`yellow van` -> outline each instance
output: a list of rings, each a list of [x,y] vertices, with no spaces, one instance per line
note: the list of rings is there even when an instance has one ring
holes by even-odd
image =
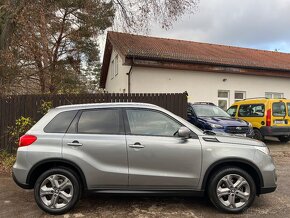
[[[242,119],[252,124],[254,131],[254,138],[260,140],[264,140],[264,136],[273,136],[278,138],[281,142],[285,143],[290,140],[290,100],[284,99],[252,98],[254,99],[247,99],[236,102],[226,111],[230,116]]]

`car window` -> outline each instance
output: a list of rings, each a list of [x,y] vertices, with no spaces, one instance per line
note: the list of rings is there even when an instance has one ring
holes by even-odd
[[[167,116],[166,115],[156,111],[149,110],[131,109],[133,110],[127,109],[129,110],[126,110],[127,115],[131,134],[138,135],[164,136],[174,136],[174,135],[178,130],[181,126],[179,123],[172,119]]]
[[[234,106],[230,107],[227,111],[227,112],[231,117],[235,117],[237,110],[237,106]]]
[[[49,133],[65,133],[67,130],[70,124],[74,118],[77,112],[78,111],[65,111],[67,112],[62,112],[58,114],[45,126],[44,131],[44,132]]]
[[[187,116],[190,117],[194,116],[194,114],[193,110],[191,106],[188,106],[187,109]]]
[[[220,108],[216,106],[204,105],[194,105],[193,107],[194,111],[198,118],[199,117],[229,117],[229,114],[228,114],[223,110]]]
[[[99,134],[119,134],[120,132],[120,123],[119,110],[115,109],[100,109],[96,110],[89,110],[83,111],[81,115],[78,124],[78,128],[77,126],[78,133]]]
[[[284,102],[274,102],[272,105],[272,112],[273,116],[286,116],[286,106]]]
[[[240,117],[263,117],[264,115],[265,108],[264,104],[247,104],[243,105],[240,105],[238,115]]]
[[[290,116],[290,103],[287,103],[288,111],[288,116]]]

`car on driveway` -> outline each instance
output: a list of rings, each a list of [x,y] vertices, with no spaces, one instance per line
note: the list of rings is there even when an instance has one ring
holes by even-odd
[[[247,121],[251,123],[254,129],[254,138],[263,141],[265,136],[269,136],[276,137],[283,143],[287,143],[290,139],[290,100],[284,99],[270,99],[262,97],[263,98],[254,98],[242,100],[234,103],[227,111],[231,116],[238,119],[239,118]]]
[[[136,103],[106,103],[102,104],[91,104],[63,106],[52,109],[29,130],[25,135],[20,138],[16,161],[13,167],[13,179],[21,188],[34,189],[35,202],[43,210],[51,214],[63,214],[74,208],[83,192],[130,194],[208,195],[212,203],[221,210],[231,213],[239,213],[245,211],[253,202],[256,195],[272,192],[276,189],[277,179],[274,165],[267,146],[262,142],[244,137],[207,134],[192,124],[168,111],[155,105]]]
[[[188,104],[187,116],[187,120],[191,123],[204,131],[209,130],[209,131],[227,133],[242,136],[252,137],[254,133],[253,134],[253,129],[251,123],[238,118],[233,118],[223,110],[212,103],[208,102],[197,102],[193,104],[191,103]]]

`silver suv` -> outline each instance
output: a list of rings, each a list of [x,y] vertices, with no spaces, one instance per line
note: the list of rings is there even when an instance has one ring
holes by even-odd
[[[93,104],[62,106],[51,110],[24,135],[20,139],[16,162],[13,167],[13,178],[18,185],[23,188],[34,189],[35,199],[39,207],[50,214],[64,214],[74,207],[82,194],[87,191],[101,193],[126,193],[181,194],[200,195],[207,194],[214,206],[226,212],[235,213],[242,212],[252,204],[256,195],[272,192],[276,189],[277,179],[273,162],[268,149],[263,142],[247,138],[230,135],[218,135],[208,131],[204,132],[183,119],[162,108],[151,104],[129,103],[107,103],[103,104]]]

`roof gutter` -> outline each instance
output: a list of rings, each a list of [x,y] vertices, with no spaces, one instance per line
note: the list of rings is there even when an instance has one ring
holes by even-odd
[[[151,57],[139,55],[138,56],[134,55],[127,55],[127,58],[133,58],[141,60],[156,61],[162,61],[180,63],[197,64],[204,65],[208,65],[226,67],[238,68],[247,69],[252,69],[261,70],[272,71],[274,70],[284,72],[290,72],[290,69],[276,68],[265,67],[259,66],[250,66],[235,64],[228,64],[216,63],[208,61],[198,60],[182,60],[173,58],[169,58]]]

